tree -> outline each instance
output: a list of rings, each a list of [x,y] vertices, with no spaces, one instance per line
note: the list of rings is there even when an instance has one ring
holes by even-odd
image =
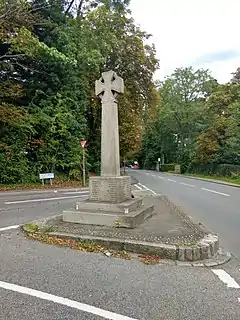
[[[169,161],[178,162],[186,166],[188,165],[194,151],[194,145],[197,136],[204,126],[204,116],[205,108],[204,103],[206,98],[216,86],[216,82],[210,75],[209,70],[197,70],[195,71],[191,68],[182,68],[178,69],[162,83],[161,83],[159,91],[161,100],[158,109],[157,119],[153,123],[154,128],[156,128],[152,144],[155,145],[155,141],[159,142],[158,154],[164,156]],[[174,153],[173,153],[169,150],[174,150]],[[147,144],[151,146],[151,142]]]
[[[231,81],[231,82],[236,83],[240,83],[240,67],[238,68],[237,69],[233,74],[232,72],[233,77]]]
[[[70,177],[80,171],[81,151],[79,143],[80,138],[89,138],[89,148],[88,165],[94,169],[100,157],[100,133],[101,105],[94,93],[94,83],[102,72],[111,68],[124,78],[126,86],[125,94],[120,100],[120,137],[122,158],[139,151],[143,127],[150,116],[153,116],[157,95],[152,76],[158,66],[154,46],[146,46],[144,42],[149,36],[136,27],[129,15],[128,0],[88,0],[75,2],[70,0],[25,0],[7,1],[7,10],[3,0],[0,4],[0,16],[4,18],[0,23],[0,60],[2,71],[0,75],[1,84],[0,121],[1,165],[7,169],[0,171],[0,182],[5,183],[32,181],[36,180],[40,171],[52,170]]]
[[[238,145],[239,139],[239,125],[240,123],[239,114],[240,84],[227,84],[219,86],[217,90],[212,94],[206,103],[206,107],[208,123],[204,131],[199,136],[197,140],[197,148],[198,160],[201,163],[209,163],[209,162],[238,164],[240,160],[239,155],[239,149]]]

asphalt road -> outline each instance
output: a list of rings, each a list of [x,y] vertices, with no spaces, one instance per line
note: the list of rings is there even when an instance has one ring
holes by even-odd
[[[88,192],[87,190],[73,189],[67,190],[58,190],[36,191],[10,192],[0,192],[0,229],[6,227],[14,225],[22,224],[32,220],[53,215],[60,214],[62,210],[68,209],[74,207],[77,200],[86,199]]]
[[[221,243],[225,249],[233,253],[236,257],[240,258],[240,238],[239,234],[240,222],[240,188],[194,179],[171,174],[140,170],[138,171],[131,170],[130,173],[141,183],[157,193],[163,194],[169,197],[174,203],[179,205],[182,209],[196,220],[201,222],[211,231],[218,234],[220,237]]]
[[[26,239],[18,229],[6,229],[39,217],[53,215],[66,208],[73,207],[76,201],[86,199],[86,194],[77,189],[67,191],[48,192],[0,193],[0,319],[7,320],[74,320],[99,320],[103,319],[124,320],[224,320],[240,320],[240,268],[238,259],[234,259],[229,263],[216,269],[185,267],[166,265],[147,266],[138,261],[129,261],[107,257],[101,254],[84,253],[66,248],[61,248]],[[138,179],[150,187],[154,188],[153,181],[158,179],[137,171]]]

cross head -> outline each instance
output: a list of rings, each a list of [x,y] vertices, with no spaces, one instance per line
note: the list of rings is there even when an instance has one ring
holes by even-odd
[[[123,93],[124,91],[124,83],[122,78],[118,76],[117,75],[114,71],[109,71],[107,72],[103,72],[101,78],[95,82],[95,92],[98,97],[99,95],[103,103],[112,102],[116,102],[116,99],[117,93]]]

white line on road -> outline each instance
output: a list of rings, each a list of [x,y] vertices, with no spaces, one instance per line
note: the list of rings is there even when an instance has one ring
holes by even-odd
[[[140,190],[142,190],[142,188],[137,184],[134,185]]]
[[[50,198],[34,199],[24,200],[14,201],[10,201],[3,203],[7,205],[12,204],[30,203],[35,202],[40,202],[53,201],[60,200],[71,199],[76,198],[83,197],[83,195],[78,195],[80,196],[68,196],[62,197]]]
[[[221,269],[212,269],[212,272],[217,275],[222,282],[228,285],[227,286],[227,287],[232,288],[234,288],[239,289],[240,287],[238,283],[225,271]]]
[[[160,176],[156,176],[160,179],[161,179],[165,180],[166,179]]]
[[[175,182],[177,181],[170,179],[166,179],[171,182]]]
[[[144,189],[151,192],[155,195],[156,195],[156,192],[143,185],[140,183],[137,184],[139,185]]]
[[[16,229],[19,228],[19,225],[15,225],[11,226],[0,228],[0,232],[8,230]]]
[[[212,193],[217,194],[228,197],[231,195],[223,193],[212,190],[211,189],[201,188],[202,190],[207,191]]]
[[[192,187],[194,188],[195,186],[190,184],[184,183],[179,183],[182,185]]]
[[[108,311],[89,305],[72,300],[58,296],[57,296],[29,288],[13,284],[0,281],[0,288],[24,294],[38,298],[44,300],[49,301],[66,306],[72,308],[85,312],[96,315],[102,317],[106,319],[115,320],[138,320],[136,319],[130,318],[126,316],[121,315]]]
[[[74,192],[66,192],[61,194],[65,195],[78,194],[86,194],[86,195],[90,193],[87,191],[76,191]]]

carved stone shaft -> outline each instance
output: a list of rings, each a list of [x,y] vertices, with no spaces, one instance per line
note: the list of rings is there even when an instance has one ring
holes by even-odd
[[[118,108],[116,98],[117,93],[124,93],[124,86],[123,79],[119,77],[113,71],[109,71],[103,73],[101,78],[96,81],[95,87],[96,91],[96,95],[100,96],[102,103],[102,110],[101,143],[101,176],[110,177],[116,177],[120,176],[120,162],[119,139],[118,112]]]

